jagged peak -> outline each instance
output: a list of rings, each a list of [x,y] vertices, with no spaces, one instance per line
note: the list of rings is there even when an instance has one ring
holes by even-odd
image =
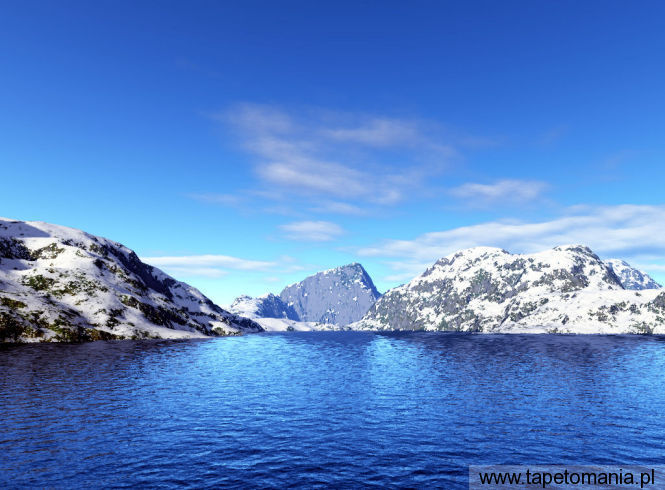
[[[567,244],[554,247],[552,250],[556,251],[569,252],[573,252],[582,253],[586,255],[591,255],[597,257],[597,255],[589,246],[582,244]]]
[[[497,247],[483,246],[477,246],[459,250],[437,260],[425,273],[429,272],[433,267],[450,265],[459,259],[473,260],[484,257],[504,255],[510,255],[510,252]]]
[[[598,258],[597,254],[588,246],[581,244],[568,244],[554,247],[550,249],[534,253],[526,254],[512,253],[502,248],[489,246],[477,246],[459,250],[439,259],[434,265],[447,265],[451,264],[456,260],[462,258],[472,260],[485,257],[502,256],[508,255],[518,257],[522,257],[526,258],[545,255],[552,252],[569,252],[580,253]]]
[[[359,319],[376,300],[381,296],[368,273],[359,262],[352,263],[319,272],[309,276],[298,282],[285,287],[280,294],[280,298],[286,303],[294,308],[301,320],[328,323],[346,324]]]
[[[604,261],[607,266],[617,277],[625,289],[639,290],[646,289],[658,289],[663,287],[644,271],[633,266],[623,259],[612,258]]]
[[[612,265],[620,265],[625,267],[629,267],[634,269],[639,270],[630,265],[628,262],[622,259],[614,258],[609,258],[611,259],[606,259],[605,262]],[[641,269],[640,272],[642,272]]]
[[[587,267],[596,268],[595,274],[600,273],[599,277],[604,277],[611,287],[622,287],[621,281],[614,273],[588,246],[580,244],[570,244],[555,247],[539,252],[527,254],[511,253],[504,249],[496,247],[480,246],[460,250],[440,259],[418,276],[413,279],[414,283],[436,281],[449,274],[460,274],[468,270],[478,267],[491,272],[495,268],[507,267],[510,271],[519,268],[522,261],[539,264],[556,269],[567,269],[581,266],[583,262]]]
[[[498,247],[484,246],[476,246],[474,247],[466,248],[450,254],[443,258],[470,257],[479,257],[485,255],[489,256],[496,255],[506,255],[511,253],[506,250]]]
[[[360,263],[356,262],[353,262],[348,264],[329,269],[320,272],[317,274],[323,274],[338,273],[338,272],[351,270],[357,272],[361,272],[366,273],[366,271]]]
[[[309,279],[331,274],[336,274],[349,271],[363,275],[373,288],[374,286],[370,277],[365,268],[358,262],[354,262],[340,266],[320,271],[307,276],[301,280],[287,285],[282,289],[284,290],[299,285]]]
[[[234,299],[233,303],[236,303],[242,301],[246,301],[254,299],[252,296],[246,294],[242,294],[240,295]]]

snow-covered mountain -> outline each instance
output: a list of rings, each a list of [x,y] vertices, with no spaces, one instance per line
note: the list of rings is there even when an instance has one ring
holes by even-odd
[[[229,311],[241,316],[251,318],[280,318],[298,321],[298,315],[292,306],[290,306],[283,302],[280,297],[270,293],[257,297],[251,297],[247,295],[242,295],[236,298],[229,307]]]
[[[199,291],[142,262],[133,251],[118,243],[73,229],[40,222],[22,222],[0,218],[0,341],[69,341],[124,338],[170,338],[199,337],[262,331],[260,325],[246,318],[231,314],[213,303]]]
[[[269,293],[259,297],[252,297],[245,295],[238,297],[234,301],[228,308],[232,313],[249,318],[260,324],[263,329],[267,331],[304,331],[327,330],[340,330],[339,326],[317,322],[306,322],[297,320],[298,317],[293,308],[285,304],[278,296]]]
[[[646,273],[633,267],[626,262],[620,259],[611,259],[604,261],[613,271],[617,276],[625,289],[633,290],[656,289],[663,288],[660,284],[655,281]]]
[[[464,250],[441,259],[421,275],[404,285],[390,290],[374,304],[362,320],[349,326],[354,329],[403,330],[445,330],[495,332],[636,333],[665,333],[665,292],[661,290],[626,290],[616,273],[587,247],[577,245],[559,247],[540,253],[528,255],[514,255],[502,249],[480,247]]]

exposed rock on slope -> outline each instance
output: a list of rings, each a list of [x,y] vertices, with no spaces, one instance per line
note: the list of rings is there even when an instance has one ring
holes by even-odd
[[[298,283],[286,287],[279,296],[268,294],[255,298],[244,296],[237,297],[228,309],[234,313],[254,319],[267,330],[322,330],[337,329],[361,318],[380,296],[367,272],[360,264],[355,263],[315,274]]]
[[[286,304],[277,296],[269,293],[256,298],[245,295],[238,297],[234,301],[228,308],[231,312],[241,316],[250,318],[259,324],[265,331],[294,331],[337,330],[340,328],[336,325],[328,324],[317,322],[306,322],[297,320],[298,316],[293,307]]]
[[[198,290],[174,279],[159,270],[140,261],[134,252],[120,244],[73,229],[40,222],[21,222],[0,218],[0,341],[72,341],[123,338],[172,338],[235,334],[263,330],[256,322],[231,314],[214,304]]]
[[[363,267],[358,262],[315,274],[298,283],[286,287],[280,294],[281,300],[296,311],[299,320],[341,325],[346,325],[360,319],[376,301],[380,296],[371,279]]]
[[[541,253],[529,255],[514,255],[500,249],[481,247],[461,251],[439,260],[421,275],[410,282],[387,292],[368,312],[363,319],[350,327],[357,329],[402,330],[447,330],[492,332],[641,333],[665,333],[665,292],[657,290],[632,291],[624,289],[620,278],[588,248],[583,246],[565,246]]]
[[[240,296],[233,301],[229,308],[233,313],[250,318],[281,318],[293,320],[299,320],[298,315],[292,306],[290,306],[283,302],[280,297],[270,293],[257,297],[252,297],[245,295]]]
[[[618,259],[611,259],[604,261],[613,271],[617,276],[625,289],[632,290],[658,289],[663,287],[655,281],[647,274],[631,266],[625,261]]]

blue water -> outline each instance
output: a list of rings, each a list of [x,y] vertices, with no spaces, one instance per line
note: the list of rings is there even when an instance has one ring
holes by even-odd
[[[281,487],[290,486],[381,487],[414,486],[466,487],[469,464],[514,464],[521,463],[662,465],[665,461],[665,338],[634,336],[511,336],[415,333],[393,334],[325,332],[253,335],[197,341],[100,342],[77,345],[31,345],[2,347],[0,354],[0,487],[202,486]]]

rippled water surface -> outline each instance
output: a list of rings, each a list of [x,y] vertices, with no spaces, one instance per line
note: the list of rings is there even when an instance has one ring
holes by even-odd
[[[78,345],[29,345],[0,347],[0,487],[201,486],[422,486],[465,487],[469,464],[555,463],[560,464],[665,464],[665,338],[658,337],[550,336],[511,336],[413,333],[388,335],[345,331],[254,335],[196,341],[101,342]]]

